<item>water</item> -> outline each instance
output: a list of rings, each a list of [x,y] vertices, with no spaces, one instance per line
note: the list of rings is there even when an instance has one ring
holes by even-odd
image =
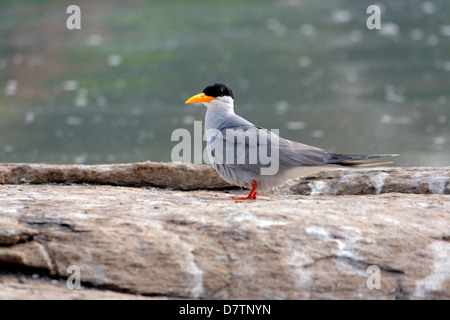
[[[373,1],[350,0],[332,1],[297,0],[260,1],[111,1],[89,0],[77,2],[81,9],[81,30],[68,30],[66,9],[71,1],[43,1],[2,1],[0,5],[0,162],[91,163],[111,163],[145,161],[170,161],[171,149],[178,143],[170,140],[173,130],[183,127],[193,132],[193,121],[204,119],[205,107],[198,105],[185,105],[184,101],[213,82],[224,82],[234,90],[237,113],[255,123],[269,129],[280,129],[281,136],[337,152],[362,153],[400,153],[396,166],[448,166],[450,162],[450,14],[450,4],[447,0],[425,1],[376,1],[382,10],[382,30],[368,30],[366,9]]]

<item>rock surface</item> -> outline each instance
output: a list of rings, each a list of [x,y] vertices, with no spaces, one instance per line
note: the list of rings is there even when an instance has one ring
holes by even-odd
[[[230,186],[224,182],[207,166],[147,163],[86,166],[72,165],[4,164],[0,166],[0,299],[146,299],[150,298],[273,299],[450,299],[450,225],[449,168],[388,168],[323,172],[290,182],[275,193],[259,197],[256,201],[233,201],[233,195],[247,194],[247,190],[227,190]],[[81,290],[68,288],[72,273],[70,265],[80,269]]]
[[[102,185],[127,186],[151,186],[184,190],[209,189],[214,189],[230,187],[230,185],[220,178],[212,167],[204,165],[187,164],[179,163],[166,163],[145,162],[141,163],[122,164],[102,165],[60,165],[38,164],[0,164],[0,184],[18,184],[29,183],[34,184],[57,183],[97,184]]]
[[[235,188],[220,178],[211,166],[177,163],[166,163],[144,162],[140,163],[101,165],[59,165],[37,164],[0,164],[0,184],[45,184],[52,183],[105,185],[138,187],[149,186],[179,190],[218,189]],[[326,171],[317,173],[304,178],[294,180],[297,184],[290,183],[292,192],[296,194],[311,195],[327,195],[376,194],[393,192],[425,194],[450,194],[450,167],[438,168],[384,168],[341,170]],[[288,185],[283,187],[286,191]]]
[[[314,195],[347,195],[378,194],[394,192],[420,194],[450,194],[450,167],[445,168],[385,168],[342,170],[324,171],[298,180],[297,184],[290,188],[295,194]]]

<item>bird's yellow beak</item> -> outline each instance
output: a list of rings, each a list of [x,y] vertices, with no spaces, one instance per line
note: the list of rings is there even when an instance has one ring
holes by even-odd
[[[217,98],[206,95],[203,93],[201,93],[194,96],[193,96],[186,101],[185,104],[203,102],[209,102],[213,100],[216,100]]]

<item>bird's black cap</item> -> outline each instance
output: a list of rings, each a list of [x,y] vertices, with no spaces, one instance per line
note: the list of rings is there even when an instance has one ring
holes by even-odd
[[[224,84],[220,83],[216,83],[214,84],[209,86],[204,89],[203,92],[205,95],[213,97],[229,96],[234,99],[233,93],[231,89]]]

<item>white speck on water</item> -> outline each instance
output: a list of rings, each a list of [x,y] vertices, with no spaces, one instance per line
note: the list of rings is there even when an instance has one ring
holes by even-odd
[[[441,136],[437,136],[439,137],[435,137],[433,140],[433,144],[438,145],[442,145],[446,143],[446,138]]]
[[[441,34],[444,36],[450,37],[450,25],[444,25],[440,27]]]
[[[439,42],[439,37],[435,35],[428,35],[426,39],[427,43],[431,46],[436,46]]]
[[[436,241],[427,246],[427,252],[434,254],[434,262],[432,271],[424,278],[420,280],[416,281],[416,289],[413,295],[412,294],[412,299],[422,299],[426,297],[428,293],[441,290],[446,283],[450,280],[450,244],[443,241]]]
[[[447,62],[443,62],[442,65],[443,70],[448,71],[450,71],[450,61],[445,61]]]
[[[121,89],[123,89],[125,86],[125,80],[123,79],[117,79],[115,82],[116,88]]]
[[[195,117],[190,115],[187,115],[182,118],[182,121],[185,126],[186,125],[190,125],[194,123],[195,119]]]
[[[288,121],[286,124],[286,128],[290,130],[301,130],[305,129],[305,123],[300,121]]]
[[[389,175],[388,173],[384,172],[379,172],[379,173],[372,177],[370,179],[374,186],[376,191],[376,194],[380,194],[385,182],[385,180]]]
[[[351,13],[349,11],[343,10],[336,10],[332,12],[332,20],[337,23],[345,23],[351,21],[352,17]]]
[[[117,121],[117,125],[121,127],[127,126],[128,125],[128,121],[127,119],[122,117],[123,118],[119,118]]]
[[[144,144],[147,140],[151,140],[155,138],[155,135],[153,131],[148,131],[142,130],[138,132],[137,143],[140,144]]]
[[[74,101],[75,106],[80,107],[86,107],[88,103],[88,101],[86,97],[82,96],[77,96]]]
[[[422,3],[422,12],[426,14],[433,14],[435,12],[436,8],[435,4],[432,2],[427,1]]]
[[[17,91],[18,87],[18,81],[16,80],[10,80],[6,82],[5,92],[6,96],[10,96],[14,95]]]
[[[13,61],[14,65],[20,65],[23,61],[23,55],[21,54],[15,54],[13,57]]]
[[[64,131],[60,129],[56,129],[58,130],[55,130],[55,137],[60,138],[62,138],[64,135]]]
[[[302,56],[298,58],[297,63],[299,67],[305,68],[310,67],[312,63],[311,58],[310,58],[306,56]]]
[[[84,88],[80,88],[78,91],[78,96],[86,97],[88,93],[88,89]]]
[[[77,89],[78,87],[78,82],[75,80],[65,80],[63,84],[63,90],[68,91],[73,91]]]
[[[32,111],[30,111],[26,113],[25,118],[25,123],[28,124],[32,123],[35,119],[35,113]]]
[[[392,102],[396,103],[400,103],[400,104],[405,102],[405,96],[397,89],[393,86],[391,85],[387,85],[385,88],[385,96],[386,100]]]
[[[349,33],[349,37],[350,41],[355,42],[359,42],[362,38],[362,32],[358,30],[354,30]]]
[[[382,24],[381,29],[379,29],[379,31],[380,35],[389,37],[396,36],[399,34],[399,29],[398,25],[392,22],[386,22]]]
[[[243,90],[244,90],[248,89],[250,85],[250,81],[247,79],[239,79],[238,82],[239,87]]]
[[[412,117],[408,116],[400,116],[396,118],[396,123],[398,124],[402,124],[406,125],[414,123],[413,122],[413,121]]]
[[[4,145],[3,148],[3,150],[5,153],[12,152],[14,151],[14,147],[11,145]]]
[[[398,124],[409,124],[413,123],[413,118],[409,116],[400,116],[393,118],[395,119],[395,123]]]
[[[387,115],[382,115],[380,119],[380,122],[383,123],[391,123],[392,121],[392,117],[393,116],[389,115],[385,114]]]
[[[86,107],[88,103],[87,94],[88,96],[88,89],[84,88],[80,88],[77,93],[77,95],[74,102],[75,106],[80,107]]]
[[[96,114],[92,116],[92,122],[98,124],[103,121],[103,119],[102,115],[98,114]]]
[[[315,27],[313,25],[305,23],[301,25],[300,30],[302,34],[307,36],[311,36],[315,34]]]
[[[137,117],[141,116],[143,114],[143,110],[139,107],[133,107],[131,110],[131,115]]]
[[[281,36],[285,34],[287,30],[286,26],[280,23],[278,19],[272,17],[268,19],[266,23],[267,28],[272,31],[277,35]]]
[[[447,121],[447,117],[446,115],[442,115],[438,117],[438,123],[445,124]]]
[[[0,58],[0,69],[5,69],[7,66],[8,62],[6,58]]]
[[[380,119],[380,122],[383,123],[387,123],[404,125],[408,125],[413,123],[413,118],[410,116],[394,116],[396,117],[389,115],[382,115]]]
[[[322,138],[324,135],[324,131],[322,130],[315,130],[311,131],[311,136],[314,138]]]
[[[414,29],[410,31],[410,36],[412,40],[417,40],[415,41],[423,40],[424,38],[424,32],[422,30],[418,29]]]
[[[29,60],[28,63],[28,65],[32,67],[36,67],[42,64],[43,60],[43,57],[39,55],[32,55]]]
[[[391,115],[385,114],[387,115],[382,115],[380,119],[380,122],[383,123],[392,123],[392,121],[393,117]]]
[[[439,97],[437,102],[440,104],[446,104],[448,100],[446,96],[441,96]]]
[[[355,83],[358,79],[358,74],[354,72],[351,71],[345,74],[345,76],[346,80],[351,83]]]
[[[233,58],[233,53],[228,51],[227,52],[223,52],[221,56],[222,60],[225,62],[231,62]]]
[[[167,51],[172,51],[176,50],[179,46],[179,42],[177,40],[173,39],[169,39],[165,41],[164,46]]]
[[[275,105],[275,112],[280,115],[282,115],[286,113],[289,108],[289,103],[285,101],[278,101]]]
[[[88,157],[86,153],[83,153],[83,154],[76,156],[73,158],[74,163],[79,164],[83,164],[87,161],[87,157]]]
[[[87,42],[89,46],[96,46],[100,45],[103,41],[103,37],[101,35],[97,34],[92,34],[88,36],[88,38]]]
[[[66,123],[67,125],[76,126],[81,126],[83,123],[83,119],[79,117],[73,116],[68,116],[66,119]]]
[[[111,66],[119,66],[122,62],[122,58],[121,56],[116,54],[113,54],[108,56],[108,64]]]
[[[97,98],[97,102],[98,106],[103,107],[105,107],[107,104],[107,100],[104,96],[100,96]]]

